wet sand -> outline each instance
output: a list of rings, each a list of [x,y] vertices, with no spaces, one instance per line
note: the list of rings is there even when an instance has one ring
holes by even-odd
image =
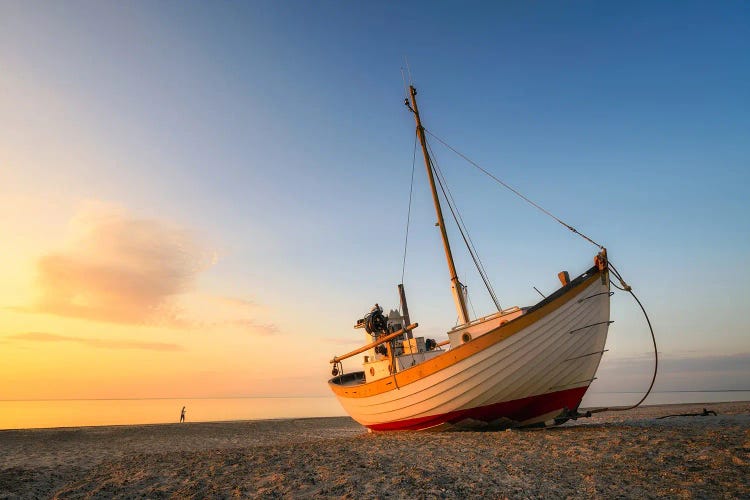
[[[750,403],[717,403],[644,407],[628,412],[607,412],[551,429],[440,433],[433,432],[371,433],[347,417],[333,418],[0,431],[0,498],[159,497],[197,498],[248,497],[440,498],[477,497],[486,498],[597,497],[750,498]],[[700,412],[704,406],[720,415],[655,419],[663,415]]]

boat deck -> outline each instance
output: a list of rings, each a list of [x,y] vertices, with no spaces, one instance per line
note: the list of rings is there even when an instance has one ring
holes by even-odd
[[[329,382],[330,383],[342,386],[354,386],[361,385],[365,383],[365,374],[363,370],[358,372],[353,372],[340,375],[331,379]]]

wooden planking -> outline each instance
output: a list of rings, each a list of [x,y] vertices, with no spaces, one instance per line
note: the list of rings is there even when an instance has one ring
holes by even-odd
[[[399,388],[408,385],[455,364],[479,352],[512,336],[552,313],[572,299],[579,293],[601,277],[601,272],[596,272],[577,286],[571,289],[556,299],[540,308],[513,320],[498,328],[472,341],[453,348],[442,355],[398,373],[393,377],[382,379],[355,387],[348,387],[330,383],[330,387],[337,396],[347,398],[357,398],[370,397],[394,389],[393,383],[394,379]]]
[[[409,385],[384,393],[365,398],[339,398],[340,402],[354,418],[364,424],[381,422],[430,414],[450,412],[458,409],[486,405],[548,392],[550,387],[562,383],[576,382],[593,375],[599,362],[572,364],[562,362],[572,354],[589,352],[593,347],[606,341],[606,325],[583,338],[567,333],[572,329],[608,318],[609,312],[609,297],[604,293],[602,301],[568,301],[567,305],[516,335],[452,366],[439,375],[433,375]],[[578,297],[601,289],[602,285],[593,282],[589,287],[579,291]],[[549,370],[539,370],[539,359]]]

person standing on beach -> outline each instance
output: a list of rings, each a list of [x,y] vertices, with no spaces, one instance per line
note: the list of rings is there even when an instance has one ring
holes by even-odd
[[[186,407],[184,406],[183,405],[181,412],[180,419],[180,423],[183,423],[185,420]]]

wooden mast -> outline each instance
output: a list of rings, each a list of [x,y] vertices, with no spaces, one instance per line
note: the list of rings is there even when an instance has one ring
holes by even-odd
[[[417,91],[412,85],[410,88],[411,107],[414,114],[417,127],[417,132],[422,149],[438,221],[437,224],[439,226],[443,243],[451,279],[451,287],[455,303],[459,317],[459,324],[463,324],[468,323],[469,317],[462,285],[458,279],[444,222],[442,211],[436,186],[431,161],[428,153],[424,131],[421,121],[416,100]]]

